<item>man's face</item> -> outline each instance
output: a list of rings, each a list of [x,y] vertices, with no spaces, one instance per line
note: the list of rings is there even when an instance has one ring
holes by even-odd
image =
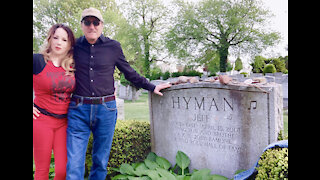
[[[102,33],[103,27],[103,23],[98,19],[95,17],[85,17],[81,23],[81,27],[84,34],[87,40],[90,44],[94,44],[100,36]]]

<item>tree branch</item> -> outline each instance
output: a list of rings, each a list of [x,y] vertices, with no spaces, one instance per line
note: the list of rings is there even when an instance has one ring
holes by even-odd
[[[168,55],[163,58],[161,59],[155,59],[155,57],[152,57],[150,61],[150,62],[155,61],[163,62],[167,64],[171,64],[168,62],[164,60],[170,56]]]

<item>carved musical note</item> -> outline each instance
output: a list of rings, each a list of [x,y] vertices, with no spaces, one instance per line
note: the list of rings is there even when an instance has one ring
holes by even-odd
[[[257,108],[257,101],[251,101],[250,104],[250,108],[249,106],[248,110],[255,109]]]

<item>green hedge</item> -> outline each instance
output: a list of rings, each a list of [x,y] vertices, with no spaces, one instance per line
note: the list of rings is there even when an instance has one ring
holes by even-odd
[[[266,73],[276,73],[277,72],[275,66],[272,64],[268,64],[264,67],[263,72],[264,76]]]
[[[114,134],[112,148],[111,148],[109,161],[107,169],[109,175],[114,173],[113,168],[118,168],[123,163],[130,163],[142,161],[145,159],[151,150],[150,129],[150,122],[131,120],[117,120],[117,122]],[[93,138],[91,133],[88,145],[86,157],[86,176],[88,176],[90,170],[92,165],[92,146]]]
[[[256,168],[258,172],[255,178],[257,180],[270,180],[277,179],[284,180],[288,179],[288,148],[272,148],[274,149],[269,149],[262,154],[260,159],[258,163],[259,167]]]

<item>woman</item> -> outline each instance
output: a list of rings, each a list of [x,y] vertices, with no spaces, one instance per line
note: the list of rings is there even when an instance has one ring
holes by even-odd
[[[67,120],[66,116],[70,99],[70,94],[74,91],[75,85],[73,53],[73,47],[75,43],[74,34],[70,28],[62,24],[56,24],[51,27],[40,54],[33,54],[33,87],[35,95],[33,110],[33,138],[34,160],[36,169],[35,172],[35,180],[41,180],[48,179],[52,150],[53,150],[55,162],[55,176],[54,180],[65,180],[66,174],[67,153],[66,144],[66,138]]]

